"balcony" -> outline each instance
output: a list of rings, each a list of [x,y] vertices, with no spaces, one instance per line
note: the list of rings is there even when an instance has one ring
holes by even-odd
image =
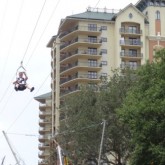
[[[96,37],[92,38],[93,37],[89,38],[91,37],[87,38],[76,38],[72,40],[65,42],[60,46],[61,51],[69,51],[69,50],[78,48],[80,46],[97,48],[101,46],[102,45],[102,41],[100,37],[100,39],[94,38]]]
[[[41,159],[43,159],[49,157],[50,154],[43,151],[41,151],[38,153],[38,157]]]
[[[120,57],[123,58],[127,58],[140,59],[144,56],[142,55],[144,54],[135,52],[123,51],[125,52],[120,52]]]
[[[38,137],[39,142],[44,143],[44,142],[49,140],[50,139],[49,135],[39,135],[39,139]]]
[[[136,63],[132,64],[134,63],[125,62],[127,63],[122,63],[120,66],[121,69],[125,69],[128,68],[134,70],[138,69],[141,65]]]
[[[61,95],[59,96],[63,97],[61,96],[66,96],[66,95],[74,93],[80,91],[80,87],[76,86],[77,87],[73,86],[68,89],[60,93]]]
[[[41,142],[38,146],[39,150],[45,150],[46,148],[50,148],[50,145],[47,143],[43,144]]]
[[[76,35],[78,34],[89,35],[87,34],[93,35],[97,35],[97,36],[101,34],[101,29],[100,27],[96,27],[82,26],[77,26],[79,25],[75,26],[75,27],[70,29],[67,31],[62,32],[59,37],[62,39],[60,40],[63,40],[67,38],[67,37],[71,37]]]
[[[70,64],[62,69],[60,73],[64,74],[65,73],[66,75],[66,72],[75,71],[73,70],[77,71],[78,69],[89,70],[90,67],[90,71],[98,71],[102,68],[102,64],[101,63],[93,62],[78,62],[77,60],[77,62]]]
[[[40,111],[39,113],[39,117],[40,119],[44,119],[46,116],[50,116],[51,115],[51,111],[45,110],[47,111]]]
[[[45,104],[40,103],[39,105],[39,109],[42,111],[44,111],[46,109],[47,105]]]
[[[89,74],[76,74],[78,75],[73,75],[67,78],[63,79],[60,83],[62,85],[68,84],[69,83],[73,83],[74,84],[80,82],[78,81],[85,82],[90,82],[88,81],[93,82],[95,83],[96,81],[96,83],[100,81],[100,76],[96,74],[93,75]]]
[[[40,160],[39,162],[38,160],[38,165],[49,165],[48,161]]]
[[[47,124],[51,124],[51,120],[50,122],[51,119],[47,120],[49,119],[41,119],[39,120],[39,124],[42,128],[43,127]]]
[[[120,28],[120,30],[119,30],[121,34],[127,34],[133,36],[131,35],[136,35],[134,36],[138,35],[142,35],[142,30],[135,29],[131,29],[127,28],[126,29],[124,28]]]
[[[140,39],[120,39],[120,45],[123,46],[137,47],[142,47],[143,44],[142,43]]]
[[[40,127],[39,129],[39,133],[42,134],[44,134],[48,132],[51,132],[51,128],[50,127],[46,128],[48,127]]]
[[[64,53],[66,54],[61,55],[60,60],[60,61],[65,62],[68,60],[70,60],[70,62],[73,58],[77,58],[77,59],[81,57],[93,59],[97,59],[101,58],[101,53],[96,50],[97,51],[93,51],[88,49],[77,49],[77,50],[70,52]]]

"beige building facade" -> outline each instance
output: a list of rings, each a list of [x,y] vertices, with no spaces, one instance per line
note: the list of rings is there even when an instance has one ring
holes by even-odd
[[[105,8],[103,9],[98,9],[88,8],[86,12],[68,16],[61,20],[57,34],[51,38],[47,45],[48,48],[51,48],[51,109],[51,120],[51,133],[52,137],[58,134],[59,125],[63,115],[60,109],[61,105],[67,96],[79,91],[83,85],[87,85],[90,87],[94,87],[100,84],[102,78],[109,78],[112,74],[112,70],[118,68],[123,69],[127,67],[132,69],[136,69],[142,65],[145,64],[146,60],[152,61],[154,54],[154,48],[160,46],[165,47],[165,21],[164,17],[165,13],[165,0],[140,0],[134,5],[131,3],[120,11],[109,10]]]

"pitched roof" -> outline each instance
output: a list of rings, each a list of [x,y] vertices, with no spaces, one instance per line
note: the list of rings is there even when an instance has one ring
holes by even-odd
[[[85,19],[89,19],[92,20],[90,19],[97,20],[104,20],[111,21],[113,16],[116,14],[114,13],[100,12],[87,11],[85,12],[73,15],[68,16],[65,18],[72,18]]]
[[[34,97],[34,99],[40,102],[44,103],[46,99],[51,99],[52,94],[50,93],[52,92],[47,92],[49,93],[45,93],[45,94]]]
[[[122,14],[122,12],[126,10],[130,7],[134,8],[134,10],[140,14],[140,15],[146,19],[147,17],[139,10],[131,3],[128,5],[117,13],[118,14],[115,14],[114,18],[115,18],[121,14]]]

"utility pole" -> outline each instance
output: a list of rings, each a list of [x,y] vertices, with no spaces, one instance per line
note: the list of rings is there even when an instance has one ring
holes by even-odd
[[[100,165],[101,158],[102,150],[103,143],[105,130],[106,121],[104,119],[103,121],[103,125],[102,134],[100,146],[99,155],[98,161],[98,165]]]

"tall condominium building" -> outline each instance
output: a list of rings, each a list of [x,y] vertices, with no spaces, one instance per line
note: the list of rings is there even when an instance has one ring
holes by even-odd
[[[39,143],[38,147],[39,151],[38,156],[39,158],[38,165],[48,165],[50,161],[51,146],[51,142],[50,140],[52,133],[52,116],[53,116],[51,108],[51,93],[52,92],[48,93],[38,96],[33,99],[37,100],[40,103],[39,108],[39,139],[38,137]]]
[[[55,115],[51,117],[52,131],[52,136],[58,133],[61,115],[60,110],[60,106],[62,102],[66,97],[79,91],[82,85],[87,85],[91,87],[98,85],[101,81],[102,76],[107,78],[112,75],[112,70],[118,68],[124,69],[124,68],[128,67],[132,69],[136,69],[148,60],[152,61],[154,54],[156,48],[165,46],[165,21],[164,17],[165,13],[165,0],[139,0],[135,5],[131,4],[119,11],[104,9],[98,9],[89,8],[83,13],[68,16],[64,19],[61,20],[57,34],[52,37],[46,46],[51,48],[51,82],[52,94],[51,113]]]

